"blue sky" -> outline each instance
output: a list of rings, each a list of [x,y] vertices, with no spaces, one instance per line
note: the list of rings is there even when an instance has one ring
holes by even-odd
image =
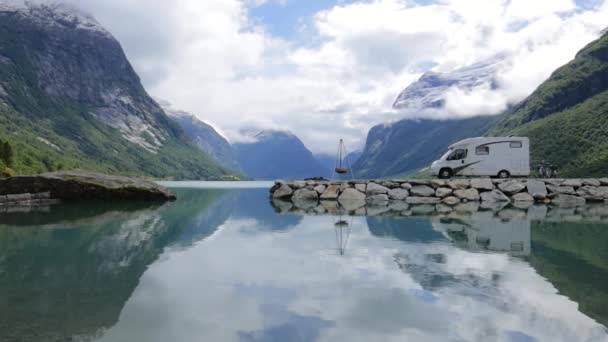
[[[336,4],[336,0],[285,0],[285,2],[277,1],[267,2],[259,6],[251,8],[250,15],[254,21],[258,21],[273,35],[286,39],[292,39],[297,36],[303,24],[309,24],[312,16],[322,10],[330,8]]]
[[[343,6],[352,3],[368,1],[370,0],[284,0],[282,1],[268,1],[258,6],[251,7],[249,14],[253,20],[260,23],[272,34],[283,39],[296,40],[305,38],[302,33],[303,26],[309,26],[312,22],[312,17],[321,11],[329,9],[335,6]],[[413,2],[423,5],[434,3],[434,0],[418,0]],[[579,2],[602,1],[600,0],[576,0]]]

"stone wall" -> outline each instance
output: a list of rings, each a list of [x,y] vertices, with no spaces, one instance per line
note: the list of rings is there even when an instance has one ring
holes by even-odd
[[[440,204],[448,206],[454,206],[465,203],[477,203],[489,207],[510,204],[535,203],[554,204],[562,206],[573,206],[596,202],[608,202],[608,178],[594,179],[502,179],[479,178],[477,179],[464,179],[442,180],[437,179],[419,180],[404,179],[400,180],[366,180],[336,181],[324,180],[290,181],[277,180],[270,191],[273,200],[288,201],[298,207],[305,208],[317,206],[321,202],[336,201],[345,208],[363,202],[367,205],[388,205],[392,203],[417,204]]]

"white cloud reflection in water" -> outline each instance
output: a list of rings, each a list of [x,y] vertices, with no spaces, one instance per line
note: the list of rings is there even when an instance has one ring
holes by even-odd
[[[371,234],[366,218],[354,218],[349,242],[344,256],[338,255],[332,217],[304,217],[295,227],[277,232],[250,218],[232,218],[223,223],[211,238],[200,241],[187,249],[167,249],[158,261],[150,266],[122,311],[119,322],[104,335],[103,341],[319,341],[608,341],[605,328],[578,310],[578,304],[559,294],[554,286],[538,274],[525,260],[498,253],[476,253],[459,248],[437,233],[434,237],[404,241]],[[427,224],[425,218],[393,221],[398,226],[406,230],[413,224]]]

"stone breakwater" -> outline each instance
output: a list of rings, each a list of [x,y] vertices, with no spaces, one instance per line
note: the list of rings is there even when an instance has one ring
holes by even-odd
[[[454,206],[465,203],[480,203],[482,207],[494,207],[512,204],[540,203],[564,206],[575,206],[598,202],[608,202],[608,178],[596,179],[501,179],[480,178],[476,179],[462,179],[442,180],[438,179],[418,180],[407,179],[399,180],[362,180],[340,181],[321,180],[293,181],[277,180],[270,191],[272,200],[287,201],[300,208],[312,208],[321,202],[336,201],[344,207],[353,207],[363,202],[366,206],[387,206],[394,202],[414,205],[423,204],[440,204],[448,206]]]

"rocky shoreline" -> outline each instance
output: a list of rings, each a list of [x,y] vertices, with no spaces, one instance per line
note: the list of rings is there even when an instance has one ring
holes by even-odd
[[[60,202],[91,201],[122,200],[171,201],[176,199],[175,195],[156,183],[131,177],[115,176],[98,173],[74,171],[64,171],[30,176],[22,176],[0,179],[0,207],[15,206],[33,206],[54,204]]]
[[[288,202],[299,208],[313,208],[321,203],[334,201],[346,208],[352,208],[362,204],[368,206],[388,206],[397,203],[412,205],[442,205],[450,207],[468,203],[479,203],[481,207],[491,208],[510,204],[531,205],[535,203],[552,204],[560,206],[576,206],[599,202],[608,203],[608,178],[596,179],[502,179],[477,178],[448,180],[432,179],[366,180],[337,181],[323,180],[289,181],[277,180],[270,191],[273,201]]]

